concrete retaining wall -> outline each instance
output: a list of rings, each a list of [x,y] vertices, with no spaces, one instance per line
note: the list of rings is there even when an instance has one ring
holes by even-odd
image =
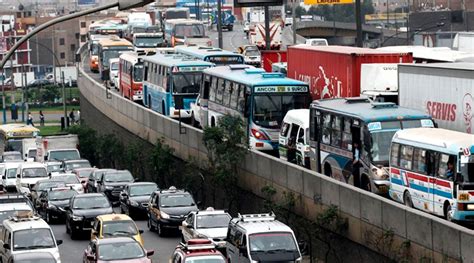
[[[348,219],[349,226],[347,237],[351,240],[392,257],[393,249],[385,250],[380,247],[381,238],[385,233],[392,232],[394,237],[392,245],[394,249],[399,246],[409,244],[409,251],[413,261],[418,262],[422,259],[432,259],[432,262],[474,262],[474,232],[444,220],[404,206],[316,173],[258,152],[250,151],[242,162],[239,173],[240,186],[262,197],[261,187],[271,184],[278,192],[277,196],[282,200],[282,192],[294,192],[297,201],[296,212],[309,219],[314,219],[319,212],[331,205],[338,205],[341,215]],[[207,159],[207,151],[202,141],[203,131],[183,124],[181,128],[177,121],[162,116],[150,110],[130,102],[119,95],[110,93],[108,98],[104,87],[79,70],[78,82],[82,98],[88,101],[83,105],[91,105],[128,131],[152,143],[156,142],[157,138],[163,137],[166,143],[175,149],[175,155],[185,160],[191,158],[197,159],[204,164]],[[82,115],[84,119],[95,117]],[[83,112],[93,112],[84,109]]]

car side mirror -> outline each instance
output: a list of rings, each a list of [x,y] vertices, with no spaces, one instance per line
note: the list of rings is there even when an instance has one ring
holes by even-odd
[[[2,178],[4,181],[6,178],[6,176],[3,175]]]
[[[123,197],[127,197],[127,193],[123,192],[119,194]]]
[[[4,243],[6,244],[3,244],[3,248],[9,250],[11,249],[10,245],[8,243]]]
[[[57,247],[58,246],[62,244],[63,244],[63,240],[56,240]]]
[[[154,255],[154,250],[148,250],[146,251],[147,257],[149,257]]]
[[[143,234],[145,232],[142,230],[137,231],[141,234]]]
[[[17,178],[21,178],[20,174],[17,174]]]
[[[47,161],[48,160],[48,156],[44,156],[44,160]]]

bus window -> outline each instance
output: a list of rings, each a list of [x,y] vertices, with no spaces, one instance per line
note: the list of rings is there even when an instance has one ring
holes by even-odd
[[[232,83],[230,81],[226,81],[225,83],[225,87],[223,93],[223,105],[227,107],[230,107],[230,100],[232,87]]]
[[[292,124],[291,127],[290,135],[289,137],[289,141],[292,141],[293,145],[294,144],[296,143],[296,139],[297,137],[298,131],[300,128],[301,127],[295,124]]]
[[[230,108],[237,110],[237,108],[239,93],[238,84],[234,84],[232,88],[232,91],[230,97]]]
[[[214,102],[215,100],[216,102],[217,85],[217,78],[215,77],[213,77],[211,81],[211,84],[209,96],[209,100]]]
[[[447,178],[448,167],[448,163],[452,163],[455,170],[455,156],[446,154],[440,154],[438,160],[439,160],[438,165],[438,177],[445,179],[454,179],[452,178]],[[454,173],[455,175],[455,171],[453,171]]]
[[[335,116],[333,117],[332,126],[332,132],[331,137],[332,135],[331,145],[333,146],[340,147],[342,139],[340,138],[342,137],[341,130],[342,118],[339,116]]]
[[[245,91],[246,89],[246,87],[242,85],[238,85],[240,86],[239,91],[238,107],[238,111],[242,113],[249,111],[247,104]]]
[[[303,144],[305,143],[304,138],[305,140],[305,133],[304,129],[300,127],[298,133],[298,137],[297,142],[299,143],[303,143]]]
[[[203,84],[204,82],[203,86],[202,95],[202,99],[209,99],[209,91],[211,82],[210,81],[210,77],[207,75],[204,76]]]
[[[288,133],[290,125],[290,124],[285,122],[282,127],[280,133],[281,136],[286,137]]]
[[[412,167],[413,147],[411,146],[402,145],[401,147],[400,156],[400,168],[407,170],[411,170],[412,168]]]
[[[429,162],[428,157],[428,151],[423,149],[415,148],[413,154],[413,171],[416,172],[427,175],[428,174],[427,163]]]
[[[399,166],[399,152],[400,144],[396,143],[393,143],[391,147],[391,155],[390,166],[397,167]]]
[[[216,96],[216,100],[215,98],[216,103],[222,104],[223,100],[224,86],[224,79],[220,79],[217,81]]]
[[[322,143],[326,144],[330,144],[331,138],[331,128],[330,130],[331,122],[331,115],[327,114],[325,114],[323,115],[322,132]]]
[[[344,118],[342,137],[342,147],[343,149],[351,151],[352,149],[352,143],[351,126],[351,122],[349,118]]]

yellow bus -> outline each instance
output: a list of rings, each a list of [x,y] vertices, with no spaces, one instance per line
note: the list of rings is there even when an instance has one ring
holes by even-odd
[[[133,51],[134,49],[133,44],[127,40],[120,38],[114,36],[110,38],[106,39],[100,39],[98,45],[98,56],[99,69],[100,75],[102,80],[109,80],[109,60],[113,58],[118,58],[122,52]]]
[[[0,150],[3,154],[3,151],[17,151],[22,152],[22,139],[27,138],[34,138],[39,136],[40,130],[32,126],[24,124],[17,123],[15,124],[8,124],[0,125]]]

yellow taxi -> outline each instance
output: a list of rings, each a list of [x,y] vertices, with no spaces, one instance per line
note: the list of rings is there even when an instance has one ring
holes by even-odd
[[[137,226],[133,220],[129,216],[122,214],[109,214],[97,216],[94,222],[92,231],[91,232],[91,240],[94,240],[96,238],[101,239],[115,237],[132,237],[144,247],[144,243],[141,235],[143,232],[143,230],[139,230]]]

